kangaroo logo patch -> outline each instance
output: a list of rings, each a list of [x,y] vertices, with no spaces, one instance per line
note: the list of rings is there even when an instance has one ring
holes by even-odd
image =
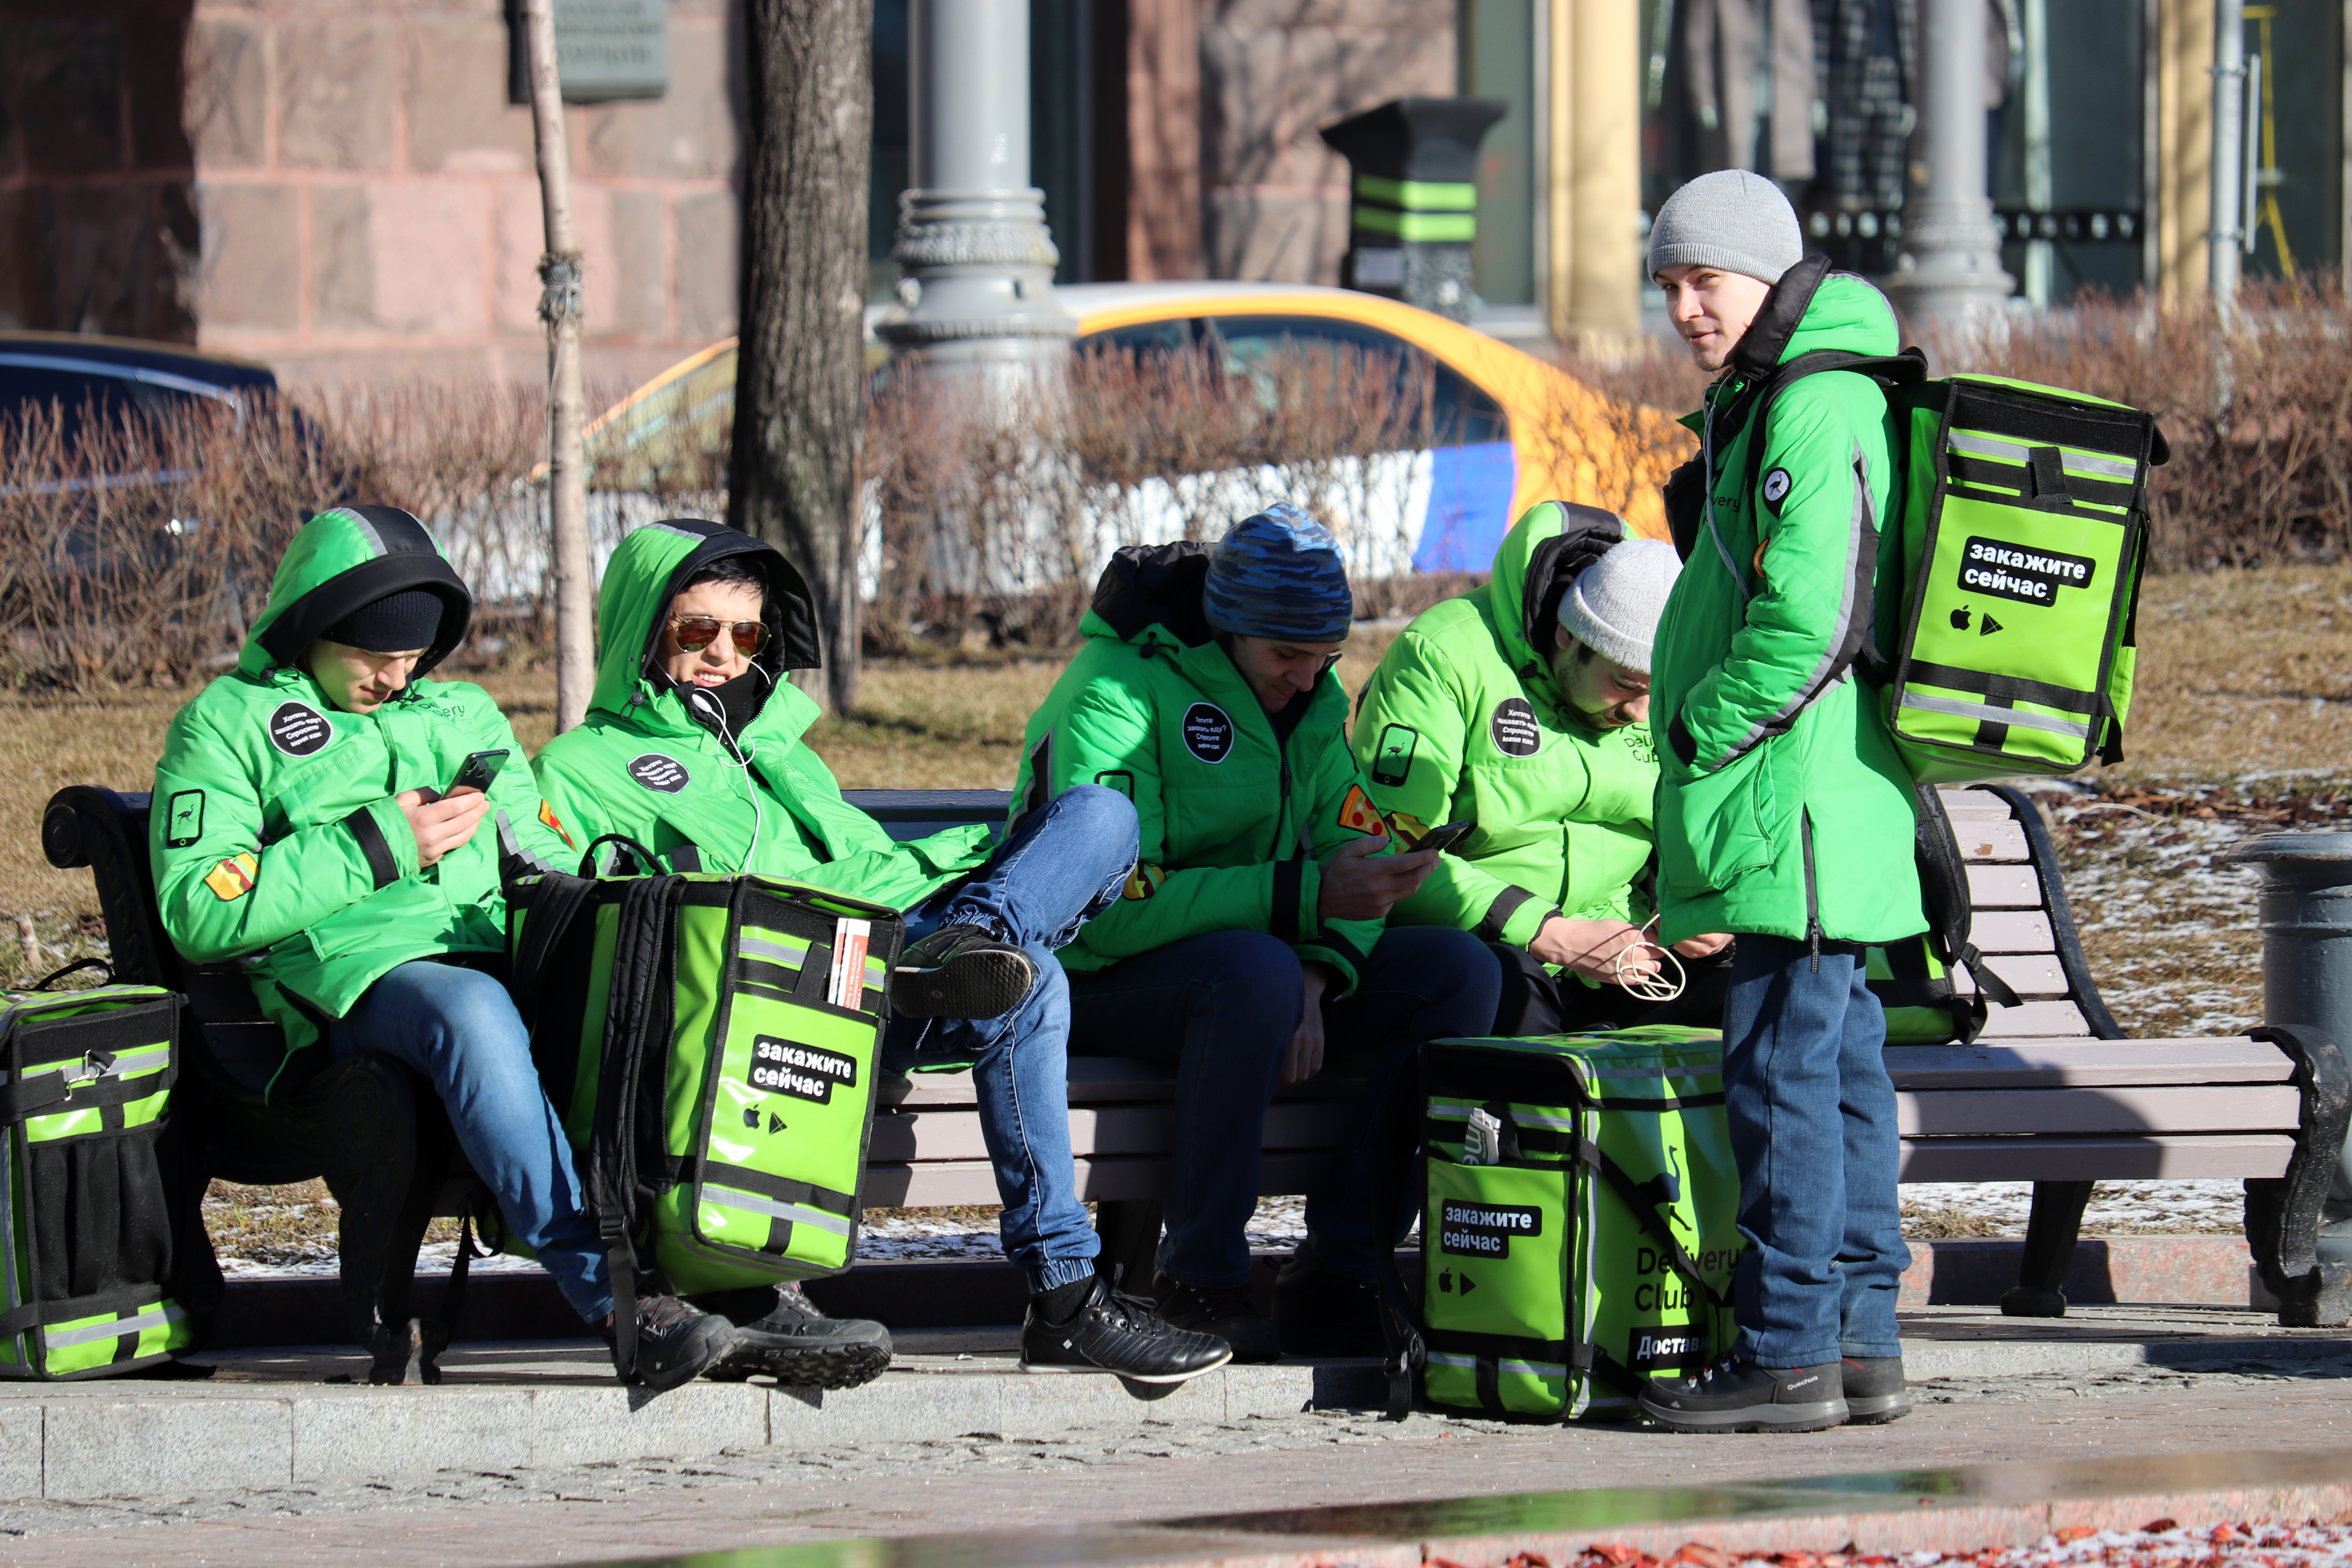
[[[1400,787],[1407,783],[1419,736],[1415,729],[1402,724],[1390,723],[1382,728],[1371,769],[1372,781],[1386,787]]]
[[[1774,468],[1764,477],[1760,491],[1763,501],[1776,510],[1789,493],[1792,484],[1791,475],[1783,468]]]
[[[1542,732],[1532,707],[1523,698],[1510,697],[1498,704],[1491,716],[1490,731],[1493,742],[1498,751],[1515,758],[1534,755],[1541,747]]]
[[[334,738],[331,721],[304,703],[290,700],[280,705],[268,721],[268,731],[273,744],[284,754],[297,758],[307,757],[322,750]]]
[[[1194,702],[1182,716],[1181,729],[1183,743],[1190,752],[1202,762],[1213,764],[1222,763],[1230,753],[1235,738],[1234,723],[1224,711],[1213,703]]]
[[[184,847],[194,844],[202,837],[205,799],[204,790],[177,791],[169,797],[167,809],[166,847],[173,848]]]
[[[629,776],[643,786],[660,793],[676,794],[681,791],[690,780],[690,774],[684,765],[666,754],[646,753],[635,758],[626,768]]]

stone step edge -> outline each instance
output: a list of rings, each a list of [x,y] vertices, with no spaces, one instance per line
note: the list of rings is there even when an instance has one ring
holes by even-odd
[[[807,1286],[811,1298],[833,1316],[873,1318],[899,1330],[1018,1323],[1026,1299],[1018,1269],[997,1259],[877,1260]],[[2249,1286],[2250,1254],[2241,1237],[2202,1236],[2085,1237],[2077,1247],[2063,1289],[2075,1304],[2263,1305]],[[230,1278],[210,1346],[224,1349],[349,1343],[341,1289],[333,1278]],[[1898,1305],[1994,1305],[2017,1280],[2024,1246],[2021,1237],[1914,1241]],[[456,1336],[463,1342],[541,1339],[572,1320],[546,1274],[532,1270],[474,1274]],[[446,1273],[418,1274],[413,1309],[429,1314],[437,1307]],[[1267,1300],[1281,1255],[1259,1255],[1255,1285]]]

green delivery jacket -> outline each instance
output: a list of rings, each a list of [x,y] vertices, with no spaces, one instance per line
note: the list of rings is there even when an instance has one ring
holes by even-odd
[[[1444,856],[1418,891],[1390,912],[1396,923],[1451,925],[1525,948],[1548,918],[1645,920],[1651,911],[1636,884],[1653,855],[1652,806],[1658,772],[1647,724],[1595,731],[1561,701],[1549,673],[1549,652],[1560,593],[1623,532],[1620,519],[1599,510],[1549,501],[1529,510],[1502,542],[1489,584],[1424,611],[1390,647],[1360,698],[1352,739],[1376,805],[1410,837],[1448,821],[1471,820],[1477,826]]]
[[[449,953],[501,953],[505,949],[502,859],[538,868],[563,861],[566,840],[539,795],[509,723],[479,686],[422,679],[463,638],[471,598],[422,528],[404,511],[356,506],[321,512],[299,531],[277,570],[268,602],[233,671],[210,682],[170,724],[153,783],[150,856],[163,924],[180,952],[197,963],[244,958],[262,1011],[285,1030],[289,1055],[312,1044],[384,973],[402,963]],[[421,586],[454,605],[404,693],[364,717],[338,710],[299,663],[321,629],[383,595]],[[470,752],[499,749],[509,757],[489,791],[495,813],[467,844],[420,869],[415,837],[393,795],[413,788],[445,788]]]
[[[1128,795],[1140,819],[1139,863],[1118,903],[1091,921],[1059,955],[1066,969],[1086,973],[1192,936],[1222,930],[1263,931],[1290,942],[1302,960],[1328,963],[1340,976],[1333,999],[1349,992],[1383,922],[1318,920],[1320,863],[1347,843],[1387,832],[1346,742],[1347,693],[1328,670],[1310,694],[1306,712],[1285,740],[1212,634],[1200,610],[1209,553],[1201,544],[1186,542],[1117,551],[1081,626],[1086,642],[1028,723],[1013,805],[1016,816],[1076,784],[1096,783]]]
[[[1697,416],[1706,487],[1689,486],[1695,519],[1668,498],[1687,557],[1658,630],[1654,657],[1652,724],[1664,729],[1656,825],[1663,937],[1673,942],[1710,931],[1878,943],[1925,931],[1915,856],[1912,787],[1885,723],[1883,689],[1862,671],[1879,591],[1879,538],[1892,488],[1887,406],[1879,384],[1853,371],[1824,371],[1797,379],[1771,403],[1764,452],[1751,461],[1755,393],[1777,366],[1820,350],[1888,356],[1898,347],[1893,311],[1875,288],[1811,258],[1778,284]]]
[[[550,742],[531,764],[551,805],[584,845],[598,835],[624,834],[651,850],[668,870],[774,875],[905,910],[984,862],[993,845],[985,825],[967,825],[911,843],[895,843],[875,819],[845,800],[831,771],[801,739],[820,710],[785,675],[818,664],[817,624],[805,584],[780,552],[752,537],[706,521],[673,520],[637,529],[622,541],[606,568],[598,603],[598,676],[584,722]],[[766,578],[770,637],[728,704],[735,715],[724,725],[734,744],[688,708],[687,694],[651,667],[672,598],[701,568],[728,556],[745,556]]]

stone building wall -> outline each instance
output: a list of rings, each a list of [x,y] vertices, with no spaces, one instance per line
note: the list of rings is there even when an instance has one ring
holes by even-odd
[[[199,344],[264,359],[294,383],[404,374],[534,378],[544,374],[535,267],[544,241],[529,109],[508,105],[508,32],[499,0],[195,0],[185,39],[185,106],[201,242],[188,267],[184,289]],[[661,100],[568,106],[575,217],[585,258],[587,363],[593,384],[628,384],[733,329],[737,310],[736,195],[742,99],[729,43],[740,27],[725,0],[671,0],[669,89]]]
[[[1336,283],[1348,234],[1348,180],[1346,162],[1321,142],[1317,128],[1397,96],[1452,94],[1456,79],[1455,12],[1452,0],[1203,0],[1200,20],[1202,258],[1207,277]]]

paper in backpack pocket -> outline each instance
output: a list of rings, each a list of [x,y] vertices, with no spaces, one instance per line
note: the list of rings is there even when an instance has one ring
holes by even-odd
[[[855,1011],[862,1009],[866,980],[866,963],[871,923],[864,919],[837,918],[825,999],[834,1005]]]

